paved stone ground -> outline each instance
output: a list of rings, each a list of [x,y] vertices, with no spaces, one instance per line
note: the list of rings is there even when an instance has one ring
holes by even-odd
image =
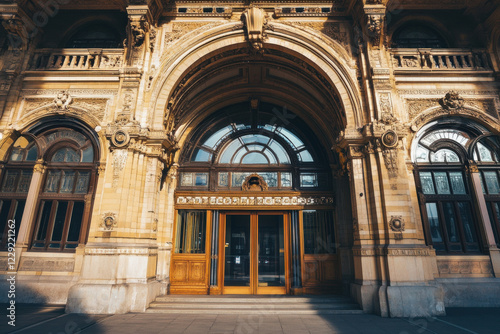
[[[0,325],[0,333],[45,334],[71,334],[75,333],[90,334],[110,333],[129,334],[163,334],[186,333],[200,334],[205,333],[236,333],[240,334],[263,333],[309,333],[313,334],[330,333],[418,334],[423,333],[448,333],[452,334],[473,333],[500,333],[500,308],[448,308],[446,317],[405,319],[382,318],[375,315],[313,315],[295,316],[273,315],[200,315],[166,314],[151,314],[95,315],[64,314],[64,307],[52,306],[16,305],[16,327],[8,326],[4,310]],[[3,311],[7,305],[1,305]]]

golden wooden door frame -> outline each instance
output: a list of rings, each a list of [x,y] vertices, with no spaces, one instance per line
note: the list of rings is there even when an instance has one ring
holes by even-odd
[[[290,243],[289,212],[281,211],[222,211],[220,215],[219,246],[220,261],[219,262],[219,276],[223,294],[289,294],[290,290]],[[283,216],[283,221],[284,245],[285,277],[285,286],[281,287],[258,286],[258,217],[262,215],[266,215]],[[250,216],[250,286],[246,287],[234,286],[224,286],[226,225],[226,215],[241,215]]]

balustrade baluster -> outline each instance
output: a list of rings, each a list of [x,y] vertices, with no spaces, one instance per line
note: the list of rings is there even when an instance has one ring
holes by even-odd
[[[467,61],[466,60],[466,56],[464,55],[460,55],[462,63],[462,67],[465,68],[466,68],[470,67]]]
[[[54,67],[59,68],[63,67],[64,62],[65,62],[67,57],[63,55],[57,55],[56,58],[56,62],[54,66]]]
[[[80,56],[79,59],[77,67],[79,68],[83,68],[86,56]]]
[[[93,68],[99,68],[100,64],[101,57],[100,55],[96,55],[95,58]]]
[[[438,56],[439,62],[439,68],[441,69],[445,68],[445,62],[444,64],[443,57],[445,56]]]
[[[451,56],[444,56],[446,60],[446,66],[448,69],[452,69],[453,67],[451,61]]]

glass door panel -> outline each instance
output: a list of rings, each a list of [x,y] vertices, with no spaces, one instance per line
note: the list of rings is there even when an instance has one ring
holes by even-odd
[[[251,267],[251,237],[250,233],[251,229],[250,219],[250,215],[226,215],[226,231],[224,249],[225,247],[224,281],[225,293],[251,293],[251,275],[250,271]],[[232,287],[242,287],[240,289],[226,289]]]
[[[283,215],[258,215],[258,287],[270,287],[285,286],[285,257],[284,234]]]
[[[225,229],[224,244],[220,245],[224,248],[224,271],[223,294],[285,294],[287,287],[285,274],[287,257],[286,247],[288,243],[286,226],[283,213],[266,212],[266,213],[251,212],[246,213],[225,213]]]

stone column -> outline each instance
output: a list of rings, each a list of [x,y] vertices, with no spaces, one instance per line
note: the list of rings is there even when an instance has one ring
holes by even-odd
[[[36,216],[36,209],[39,192],[40,194],[40,189],[43,183],[43,178],[45,171],[45,167],[43,164],[43,160],[38,160],[35,164],[27,198],[18,233],[16,240],[16,272],[19,267],[19,260],[23,252],[25,252],[29,247],[30,232],[32,229]]]
[[[480,175],[477,165],[473,164],[469,164],[469,169],[471,173],[471,177],[473,185],[474,192],[481,218],[479,223],[480,223],[485,233],[486,241],[487,248],[489,249],[489,254],[491,259],[493,270],[495,277],[500,277],[500,251],[497,247],[488,212],[486,202],[484,196],[483,189],[481,184]]]
[[[157,279],[169,284],[169,277],[170,263],[172,248],[174,216],[175,212],[174,205],[174,193],[177,183],[178,165],[174,164],[169,169],[166,180],[166,188],[167,188],[163,197],[163,205],[161,206],[162,216],[161,229],[159,229],[158,244],[158,254],[157,275]]]
[[[366,173],[366,164],[364,156],[364,146],[358,145],[352,145],[347,148],[347,166],[350,184],[353,222],[353,252],[354,274],[354,283],[351,284],[351,294],[361,306],[365,312],[374,313],[378,298],[377,295],[379,287],[379,277],[373,241],[371,238],[371,231],[370,224],[372,219],[367,196],[365,181]]]

